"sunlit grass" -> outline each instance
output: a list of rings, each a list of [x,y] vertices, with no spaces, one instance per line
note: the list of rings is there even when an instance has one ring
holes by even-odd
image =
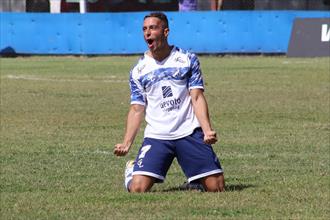
[[[134,147],[126,158],[116,158],[112,153],[113,146],[122,139],[129,102],[129,88],[127,82],[130,69],[139,57],[125,57],[36,57],[1,59],[1,192],[1,219],[328,219],[330,215],[330,177],[330,62],[329,58],[299,59],[289,59],[285,57],[242,56],[200,57],[205,81],[205,92],[209,105],[213,127],[218,131],[220,140],[214,147],[224,167],[227,185],[225,193],[218,194],[180,191],[175,189],[186,179],[175,161],[164,184],[156,185],[150,193],[140,195],[128,194],[123,187],[123,171],[126,160],[134,158],[142,139],[142,130],[138,135]]]

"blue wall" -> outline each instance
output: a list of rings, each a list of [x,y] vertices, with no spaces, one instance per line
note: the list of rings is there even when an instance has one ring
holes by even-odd
[[[34,13],[0,13],[0,49],[2,53],[10,51],[25,54],[131,54],[142,53],[147,49],[142,37],[142,25],[143,17],[148,12],[138,12],[134,13],[90,13],[84,14],[70,13],[56,14]],[[330,17],[330,12],[312,11],[225,11],[210,12],[168,12],[170,31],[169,42],[183,48],[199,53],[286,53],[288,46],[293,21],[297,17]]]

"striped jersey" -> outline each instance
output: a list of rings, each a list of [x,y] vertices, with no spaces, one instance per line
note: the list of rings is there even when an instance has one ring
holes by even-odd
[[[173,47],[169,56],[160,62],[154,59],[145,53],[139,60],[136,66],[131,70],[130,75],[131,104],[135,104],[144,105],[146,113],[145,118],[147,124],[144,133],[145,137],[167,140],[172,140],[181,138],[190,135],[196,127],[201,127],[194,113],[189,92],[192,89],[204,89],[203,80],[198,58],[195,54],[188,52],[177,47]]]

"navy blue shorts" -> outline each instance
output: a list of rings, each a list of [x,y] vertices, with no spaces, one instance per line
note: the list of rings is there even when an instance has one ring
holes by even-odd
[[[156,182],[163,182],[175,156],[178,162],[187,178],[189,182],[211,175],[223,172],[218,158],[213,150],[211,145],[205,144],[203,140],[204,135],[201,129],[197,128],[192,134],[186,137],[175,140],[162,140],[150,138],[145,138],[143,143],[135,160],[135,163],[133,171],[133,175],[144,175],[156,178]]]

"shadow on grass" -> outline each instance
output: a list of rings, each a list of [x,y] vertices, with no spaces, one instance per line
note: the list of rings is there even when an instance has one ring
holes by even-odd
[[[204,190],[201,186],[200,184],[187,185],[186,183],[182,185],[177,187],[173,187],[166,189],[160,191],[162,192],[166,192],[183,191],[197,191],[204,192]],[[227,184],[225,187],[225,191],[231,192],[238,191],[242,191],[248,188],[252,188],[257,186],[250,184]]]
[[[228,184],[225,186],[225,190],[228,191],[242,191],[248,188],[253,188],[257,186],[250,184]]]

